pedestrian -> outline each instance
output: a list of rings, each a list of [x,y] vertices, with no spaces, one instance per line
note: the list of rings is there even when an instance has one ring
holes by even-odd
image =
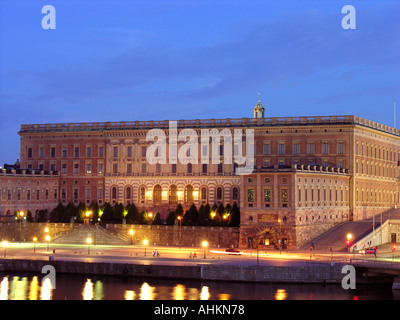
[[[191,260],[192,256],[192,252],[191,251],[189,257]]]
[[[195,253],[194,252],[193,258],[197,258],[197,254]]]

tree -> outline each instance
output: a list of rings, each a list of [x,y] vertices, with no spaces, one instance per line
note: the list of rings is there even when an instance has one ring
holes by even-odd
[[[68,204],[65,209],[67,210],[65,211],[69,211],[70,218],[71,217],[76,217],[77,213],[77,209],[73,203],[72,202],[68,203]]]
[[[84,221],[86,212],[88,211],[86,204],[83,202],[81,202],[78,204],[76,218],[76,222],[81,223]]]
[[[111,206],[109,202],[106,202],[103,209],[103,212],[100,218],[102,222],[107,223],[108,223],[112,222],[114,211],[113,213],[113,208]]]
[[[32,214],[30,210],[27,210],[26,214],[26,218],[27,222],[34,222],[34,218],[33,220]]]
[[[184,210],[181,204],[180,203],[176,206],[178,207],[175,209],[176,216],[179,216],[183,217],[184,213]]]
[[[141,224],[148,224],[149,220],[148,217],[147,212],[142,211],[139,216],[139,220],[138,223]]]
[[[230,212],[230,214],[229,227],[239,227],[240,225],[240,210],[236,203],[237,202],[235,202]]]
[[[174,211],[170,211],[172,212],[169,212],[169,214],[166,220],[166,224],[169,225],[174,225],[175,223],[176,217],[176,213]]]
[[[161,225],[161,220],[160,213],[158,212],[156,212],[153,219],[151,224],[154,225]]]
[[[47,222],[47,210],[45,209],[43,209],[39,211],[38,214],[37,218],[37,222]]]
[[[121,224],[123,220],[124,216],[124,207],[122,203],[116,203],[114,207],[113,218],[112,220],[114,224],[115,223]]]
[[[198,220],[199,214],[195,205],[193,203],[183,217],[182,224],[185,225],[193,225]]]
[[[210,215],[211,209],[208,203],[204,206],[200,207],[199,214],[199,216],[196,222],[196,225],[201,226],[207,226],[209,223],[210,219]]]
[[[128,212],[126,216],[125,215],[126,222],[131,224],[136,223],[138,223],[139,219],[139,213],[137,208],[133,202],[132,204],[130,204],[128,208]]]

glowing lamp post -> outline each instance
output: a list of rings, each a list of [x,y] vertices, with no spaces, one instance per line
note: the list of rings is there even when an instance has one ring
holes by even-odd
[[[88,237],[86,240],[86,242],[88,245],[88,256],[90,253],[90,246],[92,242],[92,238]]]
[[[3,241],[2,244],[2,245],[4,249],[4,258],[6,258],[6,249],[8,245],[8,242],[7,241]]]
[[[133,241],[134,231],[135,230],[131,229],[130,228],[129,233],[131,236],[131,244],[133,244]]]
[[[45,239],[47,242],[47,251],[49,251],[49,243],[51,239],[49,235],[47,235],[46,234]]]
[[[145,252],[144,256],[146,256],[146,247],[148,244],[148,240],[146,239],[142,241],[144,242],[143,243],[145,248]]]
[[[179,216],[177,218],[179,221],[180,228],[179,229],[179,241],[180,239],[179,243],[179,247],[181,250],[181,242],[182,238],[181,233],[181,228],[182,218],[183,217]]]
[[[35,248],[37,240],[38,240],[37,237],[33,237],[34,247],[34,248],[33,252],[35,253]]]
[[[346,237],[347,239],[346,243],[348,248],[348,252],[350,252],[350,248],[351,244],[352,234],[348,233]]]
[[[202,244],[202,245],[204,249],[204,259],[206,259],[206,249],[208,246],[208,242],[207,241],[203,241]]]

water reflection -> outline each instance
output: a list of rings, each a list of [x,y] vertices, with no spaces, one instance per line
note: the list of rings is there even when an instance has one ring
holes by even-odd
[[[187,281],[157,280],[143,280],[135,278],[99,277],[88,278],[77,275],[57,275],[57,290],[53,289],[50,279],[46,278],[42,280],[37,276],[22,274],[3,274],[0,278],[0,300],[86,300],[118,300],[122,299],[129,300],[222,300],[285,300],[289,299],[306,300],[328,300],[339,299],[343,300],[360,299],[400,299],[399,293],[391,290],[391,286],[361,286],[355,290],[343,290],[340,285],[299,285],[225,283]]]

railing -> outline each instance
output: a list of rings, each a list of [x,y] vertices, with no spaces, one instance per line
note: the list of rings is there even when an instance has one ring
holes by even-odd
[[[361,259],[357,258],[359,259],[350,259],[350,264],[360,266],[370,267],[386,269],[395,270],[400,270],[400,262],[396,261],[387,261],[371,259]]]
[[[343,116],[324,116],[302,117],[256,118],[216,119],[177,120],[177,128],[189,128],[240,127],[269,126],[311,125],[344,124],[358,124],[400,136],[400,130],[395,128],[378,123],[352,115],[347,115]],[[170,120],[163,120],[161,121],[131,121],[109,122],[62,123],[54,124],[22,124],[20,133],[28,132],[81,131],[102,131],[142,129],[146,129],[159,128],[168,129]]]

